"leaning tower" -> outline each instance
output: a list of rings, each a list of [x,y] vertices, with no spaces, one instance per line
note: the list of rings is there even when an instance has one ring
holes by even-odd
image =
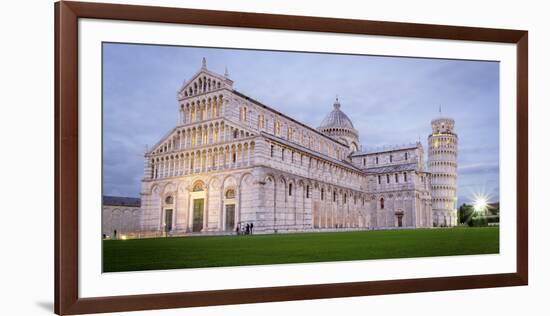
[[[433,218],[434,226],[457,226],[457,152],[458,138],[454,131],[454,120],[449,118],[439,118],[431,121],[432,131],[428,138],[429,149],[428,164],[428,168],[431,175],[432,201]]]

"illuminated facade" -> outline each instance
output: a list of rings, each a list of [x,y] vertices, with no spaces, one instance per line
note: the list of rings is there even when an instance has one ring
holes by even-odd
[[[429,149],[428,168],[431,174],[432,182],[432,193],[434,221],[434,226],[456,226],[457,222],[457,156],[458,138],[454,131],[454,120],[450,118],[439,118],[431,121],[432,131],[428,138]]]
[[[358,133],[337,98],[332,109],[317,129],[310,127],[234,89],[233,82],[227,74],[221,75],[209,70],[203,58],[202,68],[178,91],[179,123],[144,155],[144,173],[141,192],[141,235],[176,235],[193,233],[222,234],[234,232],[239,224],[253,224],[256,233],[433,227],[435,221],[432,205],[432,176],[425,168],[423,146],[419,143],[370,151],[361,151]]]

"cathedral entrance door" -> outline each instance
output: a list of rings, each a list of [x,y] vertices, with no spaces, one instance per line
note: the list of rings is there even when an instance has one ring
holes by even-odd
[[[227,204],[226,207],[225,212],[226,210],[225,223],[225,231],[232,231],[235,225],[235,204]]]
[[[200,232],[203,228],[204,206],[204,199],[194,199],[193,203],[193,227],[192,231],[195,232]]]
[[[171,209],[166,209],[165,212],[165,232],[168,232],[172,230],[172,226],[173,226],[172,222],[172,218],[173,210]]]

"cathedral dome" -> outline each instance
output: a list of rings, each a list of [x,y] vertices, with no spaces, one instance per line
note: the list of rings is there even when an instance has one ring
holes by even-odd
[[[354,127],[352,122],[346,114],[340,110],[341,106],[337,97],[334,105],[334,109],[326,116],[317,129],[324,134],[348,146],[351,152],[357,151],[359,147],[359,136],[357,131]]]
[[[334,104],[334,108],[323,120],[318,128],[320,129],[333,128],[345,128],[354,129],[352,121],[349,118],[344,112],[340,110],[340,104],[337,98]]]

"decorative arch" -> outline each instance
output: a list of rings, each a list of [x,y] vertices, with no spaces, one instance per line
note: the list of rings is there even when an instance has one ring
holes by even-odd
[[[163,194],[165,194],[165,195],[176,191],[176,185],[173,183],[169,183],[165,185],[163,190]]]
[[[208,182],[208,188],[212,188],[214,190],[219,188],[220,186],[220,182],[221,182],[219,178],[217,177],[212,177]]]
[[[242,186],[243,182],[245,182],[245,178],[247,180],[251,178],[253,179],[255,177],[249,172],[244,173],[240,178],[239,181],[239,187]],[[251,183],[246,183],[249,184],[253,184]]]
[[[286,188],[287,180],[283,175],[279,175],[278,178],[279,181],[285,185]]]
[[[238,183],[234,176],[232,175],[228,175],[224,177],[222,184],[224,189],[231,186],[236,187]]]
[[[204,181],[200,180],[196,180],[192,185],[191,187],[191,191],[194,192],[198,192],[205,191],[206,189],[206,185]]]

